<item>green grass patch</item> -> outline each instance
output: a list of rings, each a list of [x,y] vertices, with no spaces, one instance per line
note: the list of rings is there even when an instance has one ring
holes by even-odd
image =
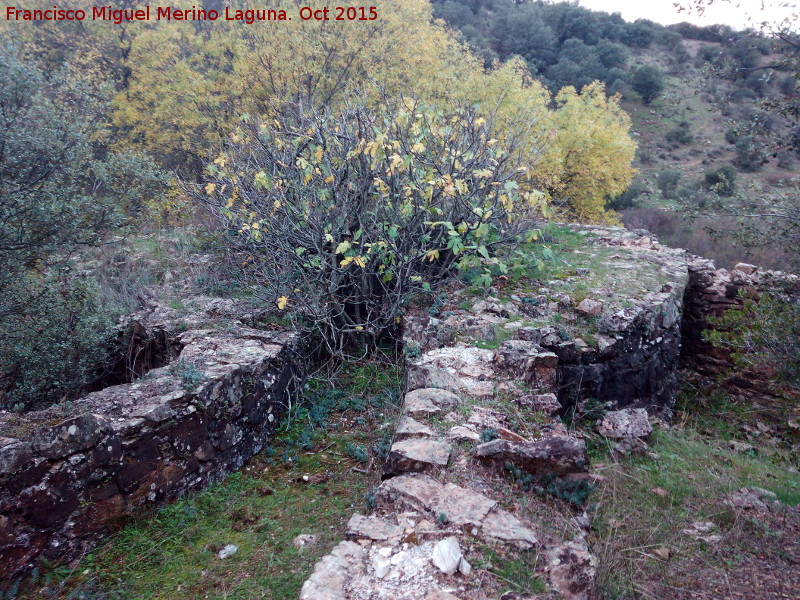
[[[316,562],[344,537],[345,523],[354,512],[366,512],[369,493],[380,481],[381,454],[395,417],[401,380],[399,369],[388,362],[368,361],[347,365],[334,377],[318,378],[307,383],[305,398],[293,411],[268,449],[221,483],[151,513],[138,516],[82,561],[70,576],[48,587],[44,597],[124,599],[131,598],[165,599],[184,598],[267,599],[282,600],[296,597]],[[299,534],[317,534],[318,543],[299,551],[291,542]],[[41,580],[28,582],[34,591],[20,598],[42,598]],[[238,552],[224,560],[216,554],[228,544],[238,545]]]
[[[537,556],[535,552],[529,551],[518,551],[509,555],[502,553],[500,548],[483,545],[477,548],[482,555],[474,560],[476,568],[486,570],[498,579],[501,586],[510,585],[514,591],[523,594],[543,594],[547,592],[547,584],[539,577],[534,575],[537,565]]]
[[[647,581],[659,581],[668,576],[672,584],[679,587],[691,585],[693,565],[711,565],[722,570],[736,568],[741,551],[737,546],[748,547],[758,543],[770,543],[766,537],[759,537],[750,530],[751,523],[737,515],[725,502],[727,496],[741,487],[760,487],[774,492],[780,501],[790,506],[800,503],[800,480],[789,464],[777,464],[766,456],[733,453],[717,440],[708,440],[692,427],[674,427],[669,430],[658,430],[652,435],[651,448],[658,458],[634,457],[607,466],[601,473],[606,477],[588,501],[599,507],[593,526],[595,531],[593,548],[600,560],[599,583],[606,598],[640,598],[639,590],[647,588]],[[695,521],[715,523],[715,529],[710,533],[726,536],[722,550],[711,552],[708,545],[682,532]],[[656,549],[667,549],[671,555],[680,557],[681,570],[653,557]]]

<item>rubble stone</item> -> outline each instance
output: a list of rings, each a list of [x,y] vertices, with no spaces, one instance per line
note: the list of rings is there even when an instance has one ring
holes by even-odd
[[[498,439],[478,446],[476,450],[477,456],[483,459],[502,463],[508,461],[522,469],[526,473],[543,475],[548,474],[564,475],[569,473],[584,472],[588,470],[588,457],[584,441],[570,436],[550,436],[535,441],[521,442],[514,442]]]
[[[447,443],[427,438],[413,438],[395,442],[392,446],[384,465],[384,474],[398,474],[410,472],[422,472],[437,466],[446,466],[449,460],[450,452],[450,447]]]
[[[653,429],[649,421],[648,415],[646,409],[622,409],[624,410],[611,411],[606,413],[598,425],[597,430],[599,434],[605,437],[618,439],[627,438],[646,438],[652,433]]]

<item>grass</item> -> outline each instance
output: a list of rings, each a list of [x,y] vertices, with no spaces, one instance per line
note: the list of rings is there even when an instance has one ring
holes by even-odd
[[[790,506],[800,504],[800,483],[796,468],[757,454],[738,454],[728,449],[719,437],[706,437],[689,423],[654,432],[651,447],[657,457],[634,457],[609,464],[599,472],[606,477],[590,500],[598,507],[594,523],[593,548],[600,558],[599,580],[604,597],[611,599],[650,598],[644,591],[650,583],[668,578],[671,585],[690,587],[700,565],[712,569],[721,576],[736,567],[744,549],[771,544],[771,540],[725,503],[725,497],[740,488],[758,486],[774,492],[780,501]],[[696,521],[711,522],[715,527],[711,533],[722,535],[724,540],[720,548],[712,548],[682,531]],[[658,558],[658,550],[681,558],[673,565]]]
[[[251,461],[242,471],[230,475],[221,483],[161,509],[135,518],[83,561],[59,583],[47,585],[43,577],[28,583],[28,591],[19,598],[171,599],[175,598],[276,599],[295,598],[316,562],[344,537],[345,524],[353,513],[366,511],[369,491],[380,482],[381,445],[398,411],[396,404],[400,383],[398,368],[375,360],[347,366],[335,377],[314,379],[307,385],[305,402],[298,406],[269,449]],[[317,543],[300,551],[291,542],[298,534],[317,534]],[[221,560],[216,554],[229,543],[238,546],[237,553]]]
[[[501,585],[511,586],[513,591],[523,594],[546,594],[547,586],[542,578],[532,575],[536,570],[538,558],[534,551],[516,551],[509,555],[503,552],[501,548],[482,545],[477,549],[481,554],[480,558],[475,559],[475,567],[489,572],[498,579]]]

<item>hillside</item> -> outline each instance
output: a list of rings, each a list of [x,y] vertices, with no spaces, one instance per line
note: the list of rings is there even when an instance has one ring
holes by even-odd
[[[633,121],[632,133],[638,144],[635,165],[639,172],[628,191],[616,198],[609,198],[610,205],[620,211],[626,225],[653,230],[664,241],[716,259],[721,265],[732,266],[744,253],[735,233],[742,227],[735,218],[705,217],[718,203],[730,204],[731,198],[720,200],[706,177],[729,164],[739,194],[764,206],[797,177],[798,155],[787,120],[770,110],[780,98],[793,96],[796,84],[788,71],[766,67],[782,64],[781,56],[772,52],[780,43],[754,32],[736,32],[725,26],[696,27],[685,23],[667,27],[648,21],[626,22],[618,15],[591,11],[574,5],[447,0],[435,3],[436,11],[488,63],[518,54],[523,57],[534,75],[554,92],[567,84],[580,88],[595,78],[605,82],[608,94],[622,94],[622,105]],[[783,248],[747,248],[754,262],[778,269],[795,255]],[[647,86],[647,98],[637,91],[636,76],[644,68],[652,69],[653,81],[637,84]],[[772,146],[764,140],[769,136],[780,138],[782,146]]]

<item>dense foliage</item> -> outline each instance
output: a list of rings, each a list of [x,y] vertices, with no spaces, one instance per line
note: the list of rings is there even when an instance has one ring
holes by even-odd
[[[109,233],[118,232],[141,209],[141,200],[154,190],[156,179],[152,165],[144,157],[129,151],[113,152],[108,148],[103,123],[106,105],[100,91],[86,84],[80,74],[66,69],[45,73],[36,63],[20,59],[18,48],[6,43],[0,49],[0,395],[0,405],[13,406],[52,400],[74,392],[93,377],[93,370],[100,369],[105,355],[102,347],[109,333],[109,315],[92,296],[92,284],[70,275],[77,249],[103,243]]]
[[[404,304],[414,292],[431,291],[431,285],[460,266],[487,268],[496,264],[507,273],[535,258],[508,253],[508,244],[524,237],[533,217],[541,217],[546,205],[542,193],[519,191],[530,164],[522,162],[516,146],[526,140],[525,129],[536,125],[529,114],[519,114],[518,136],[500,140],[494,136],[495,115],[482,116],[469,106],[445,112],[409,99],[395,105],[368,108],[363,102],[339,112],[296,113],[294,119],[249,119],[235,130],[224,151],[209,168],[210,181],[195,194],[202,201],[205,197],[230,224],[230,248],[246,282],[277,307],[314,325],[332,354],[340,354],[357,340],[373,346],[398,324]],[[497,247],[504,248],[504,258],[496,257]]]
[[[461,36],[490,66],[494,60],[505,60],[514,55],[521,56],[534,74],[554,92],[566,86],[582,87],[597,79],[616,91],[622,89],[630,78],[628,67],[632,51],[657,45],[679,62],[687,59],[681,35],[651,21],[641,20],[631,23],[624,21],[619,13],[612,14],[592,11],[572,3],[516,2],[501,0],[434,0],[435,14],[460,31]]]

